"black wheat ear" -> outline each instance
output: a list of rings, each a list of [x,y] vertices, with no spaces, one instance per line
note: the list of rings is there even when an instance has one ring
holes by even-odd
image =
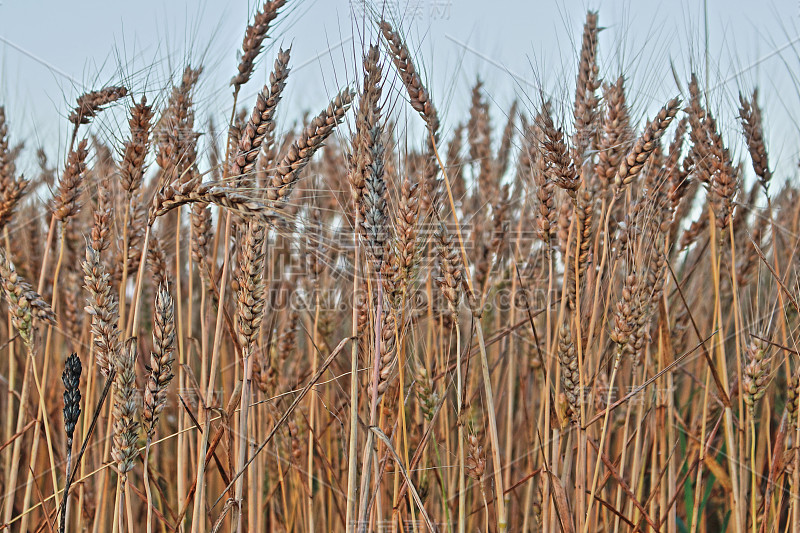
[[[79,388],[82,369],[80,358],[73,352],[66,360],[62,378],[65,389],[63,394],[64,404],[63,414],[64,418],[64,427],[67,438],[67,452],[66,483],[64,493],[65,509],[69,509],[66,500],[68,499],[71,480],[71,463],[74,431],[81,412],[80,404],[81,396]],[[64,533],[67,520],[67,512],[61,514],[60,532]]]

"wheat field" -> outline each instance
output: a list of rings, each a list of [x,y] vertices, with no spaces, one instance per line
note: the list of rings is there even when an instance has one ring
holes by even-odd
[[[207,73],[199,62],[183,64],[167,87],[135,88],[122,80],[70,96],[66,157],[50,161],[43,150],[27,165],[20,130],[0,111],[0,531],[122,533],[303,531],[402,532],[800,532],[800,276],[800,187],[795,169],[774,168],[758,87],[744,89],[730,110],[708,97],[710,79],[701,72],[675,73],[674,95],[643,120],[631,110],[628,73],[600,78],[601,12],[586,12],[582,34],[573,36],[578,72],[562,95],[532,90],[497,114],[480,79],[473,85],[468,115],[444,117],[448,104],[431,92],[417,43],[408,40],[402,23],[370,12],[348,79],[330,92],[328,105],[286,126],[275,115],[293,88],[293,50],[272,40],[272,29],[296,0],[268,0],[255,7],[238,51],[230,50],[230,111],[203,109],[195,91]],[[113,111],[126,120],[102,122]]]

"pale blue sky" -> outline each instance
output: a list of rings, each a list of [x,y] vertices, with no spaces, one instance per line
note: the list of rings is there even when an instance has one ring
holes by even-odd
[[[649,115],[678,92],[670,63],[684,84],[692,65],[702,74],[704,70],[704,5],[702,1],[554,1],[536,2],[501,0],[387,0],[386,8],[408,37],[448,127],[465,118],[471,85],[479,74],[485,81],[497,125],[504,121],[502,113],[516,96],[528,107],[539,99],[539,87],[570,104],[577,59],[577,45],[586,8],[599,10],[601,75],[613,80],[621,73],[630,78],[629,89],[636,116]],[[0,100],[9,110],[12,138],[44,143],[52,157],[66,141],[66,110],[78,93],[125,77],[137,95],[144,90],[155,96],[187,59],[207,67],[198,99],[202,108],[222,122],[229,116],[231,98],[227,82],[234,73],[244,28],[256,5],[245,0],[138,0],[129,2],[32,0],[1,0],[0,5]],[[757,2],[708,0],[711,97],[723,127],[730,132],[735,153],[738,149],[738,128],[733,109],[740,88],[749,91],[758,83],[765,112],[771,156],[784,166],[776,172],[779,180],[793,171],[800,146],[800,2],[792,0]],[[284,15],[280,17],[253,81],[244,89],[240,102],[248,107],[269,72],[278,45],[292,45],[292,72],[280,119],[286,124],[299,119],[303,110],[317,111],[338,88],[353,81],[355,65],[365,39],[361,0],[290,0]],[[380,11],[383,1],[367,2]]]

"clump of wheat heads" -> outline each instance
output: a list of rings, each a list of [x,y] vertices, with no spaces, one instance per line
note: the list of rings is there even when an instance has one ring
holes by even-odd
[[[594,11],[580,14],[573,70],[548,79],[548,94],[526,85],[502,103],[507,81],[502,75],[462,84],[457,76],[440,102],[423,49],[405,40],[414,28],[374,12],[341,91],[320,114],[301,119],[289,111],[283,131],[276,113],[291,96],[290,49],[271,40],[277,21],[295,7],[294,2],[259,0],[244,32],[232,82],[233,106],[212,106],[206,91],[217,75],[214,64],[181,64],[163,89],[151,81],[133,98],[125,87],[142,87],[138,72],[70,101],[64,117],[71,131],[61,164],[52,165],[43,146],[30,170],[29,139],[15,136],[7,120],[18,110],[0,106],[0,288],[8,314],[1,335],[0,472],[9,488],[26,469],[27,481],[3,495],[2,528],[26,531],[57,529],[135,531],[373,530],[431,518],[458,531],[517,529],[524,531],[718,531],[800,531],[800,454],[798,424],[800,373],[793,358],[798,317],[795,236],[800,233],[799,191],[785,160],[769,151],[771,96],[744,85],[738,98],[713,90],[714,81],[669,64],[686,104],[643,101],[640,75],[624,66]],[[64,435],[49,431],[60,405],[60,377],[64,386]],[[237,100],[246,84],[264,76],[247,109]],[[80,372],[75,352],[96,361],[100,372]],[[334,348],[354,338],[348,366]],[[349,138],[335,134],[353,106]],[[80,417],[81,402],[95,406],[93,417]],[[69,463],[65,483],[58,463],[63,455]],[[103,401],[113,389],[110,417]],[[116,101],[128,108],[104,113]]]

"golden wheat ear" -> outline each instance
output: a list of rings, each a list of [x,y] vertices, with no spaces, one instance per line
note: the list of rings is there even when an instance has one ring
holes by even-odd
[[[174,376],[172,370],[174,360],[175,338],[175,327],[174,304],[167,283],[160,283],[157,288],[153,317],[153,346],[150,356],[150,373],[148,377],[143,400],[142,418],[143,428],[148,439],[152,439],[155,431],[159,416],[165,407],[167,399],[167,390]]]
[[[28,282],[18,275],[14,265],[8,258],[6,252],[0,250],[0,286],[10,311],[12,324],[25,344],[30,348],[33,342],[34,331],[38,321],[53,325],[56,325],[56,316],[53,310],[33,288]]]
[[[288,152],[279,163],[274,174],[269,181],[266,193],[267,199],[271,201],[275,207],[279,208],[285,203],[299,178],[301,172],[306,166],[314,154],[321,146],[337,125],[340,124],[351,104],[354,94],[352,90],[348,88],[342,90],[330,103],[328,107],[318,115],[306,126],[298,139],[289,147]]]
[[[135,365],[137,357],[137,338],[131,338],[126,341],[115,362],[116,376],[112,398],[113,428],[113,442],[111,455],[114,460],[123,485],[127,482],[128,473],[133,470],[138,453],[138,441],[140,428],[139,415],[139,403],[136,393],[136,380]]]
[[[758,89],[754,89],[750,100],[745,99],[740,93],[740,117],[745,138],[751,158],[753,169],[756,174],[765,194],[768,195],[769,184],[772,178],[772,173],[769,167],[767,151],[764,135],[761,109],[758,103]]]
[[[17,176],[16,167],[16,157],[9,145],[8,130],[5,108],[0,105],[0,230],[10,222],[19,203],[29,185],[29,181],[21,176]]]
[[[291,49],[285,50],[281,49],[275,62],[274,69],[270,75],[270,83],[264,87],[257,97],[256,103],[246,125],[239,136],[238,147],[231,160],[230,177],[237,180],[240,186],[247,187],[252,186],[257,157],[269,148],[263,148],[264,143],[274,143],[274,116],[289,74],[289,62]]]
[[[123,87],[111,86],[102,89],[85,93],[81,95],[77,98],[77,105],[67,119],[77,127],[80,124],[89,124],[94,117],[101,111],[103,107],[115,102],[128,94],[127,88]]]
[[[252,75],[255,61],[262,50],[264,40],[267,38],[271,23],[277,18],[279,10],[285,5],[286,0],[266,0],[254,17],[253,21],[246,28],[239,60],[237,75],[233,77],[230,83],[237,92],[241,86],[247,83]]]
[[[131,194],[135,193],[141,188],[146,168],[144,163],[150,147],[150,135],[152,127],[153,111],[151,106],[147,105],[147,98],[144,96],[130,108],[130,115],[128,123],[130,134],[123,147],[123,156],[119,166],[120,179],[124,190]]]

